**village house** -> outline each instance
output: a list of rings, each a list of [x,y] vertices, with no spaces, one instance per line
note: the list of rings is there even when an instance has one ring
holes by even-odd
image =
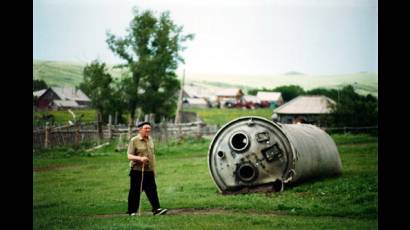
[[[252,95],[245,95],[244,94],[243,99],[245,102],[249,102],[253,104],[254,105],[260,105],[261,101],[259,98],[259,97]]]
[[[201,98],[184,98],[183,100],[183,104],[184,108],[208,108],[209,106],[208,102],[205,99]]]
[[[242,102],[244,94],[242,90],[239,88],[225,88],[227,89],[222,89],[216,92],[215,94],[217,98],[218,103],[223,107],[227,106],[227,104],[235,104],[241,102]]]
[[[195,108],[204,108],[213,107],[217,104],[216,103],[214,92],[210,89],[202,86],[191,83],[192,84],[185,85],[183,88],[183,93],[182,98],[183,96],[184,107]]]
[[[260,99],[261,103],[265,102],[268,103],[270,108],[275,108],[281,106],[284,102],[282,95],[280,92],[271,92],[259,91],[256,96]]]
[[[223,100],[228,99],[237,100],[237,101],[241,100],[244,95],[243,91],[239,88],[225,88],[227,89],[222,89],[216,92],[217,99],[220,101]]]
[[[336,104],[333,100],[325,96],[320,95],[318,96],[299,96],[286,103],[279,107],[273,110],[272,120],[287,124],[292,123],[305,123],[312,124],[320,126],[324,125],[320,118],[327,115],[331,112],[331,107]]]
[[[33,92],[33,96],[37,97],[37,101],[36,106],[39,109],[55,109],[53,110],[76,108],[85,108],[90,107],[91,101],[81,90],[70,87],[50,87],[50,88],[38,91]]]
[[[240,107],[245,108],[253,109],[256,108],[260,108],[261,106],[261,100],[257,97],[253,95],[244,95],[242,98],[242,102],[240,103]]]
[[[192,83],[183,86],[183,97],[186,98],[206,98],[212,95],[213,94],[208,88],[198,85]]]

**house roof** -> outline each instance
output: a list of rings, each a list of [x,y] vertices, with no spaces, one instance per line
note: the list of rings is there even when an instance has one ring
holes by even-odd
[[[35,91],[33,92],[33,96],[35,96],[39,97],[43,95],[47,90],[48,89],[41,89],[43,90]]]
[[[231,96],[244,95],[241,89],[237,88],[225,88],[227,89],[222,89],[216,92],[216,95],[219,96]]]
[[[58,96],[61,100],[65,100],[84,101],[90,101],[90,99],[80,90],[78,89],[77,91],[75,88],[69,87],[51,87],[51,88]]]
[[[205,99],[201,98],[186,98],[185,100],[189,103],[187,104],[194,105],[207,105],[207,103]]]
[[[80,107],[75,101],[67,100],[53,100],[53,102],[56,106],[61,107]]]
[[[259,91],[256,96],[259,98],[261,99],[259,100],[266,101],[277,101],[281,99],[281,93],[279,92],[269,92]]]
[[[244,98],[243,99],[248,102],[260,103],[260,101],[261,101],[259,97],[251,95],[246,95],[242,97]]]
[[[324,114],[331,112],[330,104],[337,104],[333,100],[325,96],[299,96],[277,108],[272,112],[282,114]]]
[[[199,86],[190,84],[192,85],[187,85],[183,87],[184,91],[186,94],[185,96],[189,98],[207,98],[212,96],[214,94],[210,90],[204,87]]]

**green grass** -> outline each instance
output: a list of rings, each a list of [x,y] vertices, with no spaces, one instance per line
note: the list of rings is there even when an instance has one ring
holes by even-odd
[[[57,124],[68,124],[68,121],[73,120],[73,116],[67,111],[69,110],[61,110],[55,111],[49,110],[51,111],[39,111],[33,112],[33,123],[40,123],[38,124],[45,123],[41,121],[42,116],[51,115],[54,117],[54,122]],[[86,123],[91,122],[95,122],[96,120],[96,111],[93,109],[75,109],[71,110],[75,113],[77,119],[81,116],[82,116],[81,121]]]
[[[199,109],[195,109],[186,109],[186,111],[196,112],[205,122],[205,123],[213,125],[217,125],[221,126],[234,119],[238,118],[242,116],[260,116],[265,118],[271,120],[272,113],[272,109],[267,108],[259,109],[251,109],[229,108],[225,108],[221,109],[217,108],[203,109],[197,108]]]
[[[45,81],[49,86],[67,86],[74,87],[79,85],[83,80],[83,70],[87,63],[75,62],[50,61],[40,60],[33,60],[33,79],[41,79]],[[109,72],[113,78],[117,78],[121,77],[124,71],[119,69],[113,69],[113,65],[106,65]]]
[[[221,126],[230,121],[239,117],[244,116],[260,116],[265,118],[270,119],[272,113],[272,109],[256,109],[252,110],[248,109],[241,109],[233,108],[229,109],[227,108],[223,109],[213,108],[207,109],[186,109],[185,111],[195,112],[208,124],[213,125],[217,125]],[[33,114],[36,118],[34,122],[38,122],[38,118],[40,118],[45,115],[53,115],[56,124],[67,124],[69,120],[73,119],[72,115],[67,111],[60,110],[62,111],[42,111],[34,112]],[[96,111],[92,109],[81,109],[72,111],[78,116],[83,115],[82,121],[87,122],[96,122]]]
[[[90,154],[84,151],[88,146],[76,149],[66,147],[57,149],[37,151],[33,153],[33,218],[34,229],[275,229],[376,229],[378,210],[378,138],[366,135],[333,135],[339,149],[343,165],[343,175],[333,178],[325,178],[308,181],[297,186],[285,187],[284,192],[270,194],[258,193],[238,195],[222,195],[218,193],[209,173],[207,163],[207,152],[210,141],[202,139],[198,140],[190,139],[180,142],[173,142],[166,145],[157,144],[158,190],[162,206],[172,210],[195,209],[193,213],[187,211],[178,214],[154,217],[148,213],[150,206],[144,194],[142,198],[142,208],[144,212],[142,217],[132,218],[125,215],[129,185],[128,168],[125,152],[114,152],[115,142]]]
[[[85,65],[81,65],[77,63],[58,62],[52,61],[45,61],[33,60],[33,79],[41,79],[45,81],[50,86],[75,86],[79,84],[82,80],[82,72]]]

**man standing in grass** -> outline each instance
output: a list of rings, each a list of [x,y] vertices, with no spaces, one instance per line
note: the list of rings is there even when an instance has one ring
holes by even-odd
[[[140,197],[142,190],[144,190],[148,199],[151,203],[153,215],[159,215],[166,214],[167,209],[161,209],[160,206],[155,179],[155,163],[154,144],[152,138],[150,137],[151,125],[149,122],[142,122],[137,125],[139,134],[131,139],[129,144],[127,153],[131,168],[129,176],[130,176],[130,188],[128,198],[128,214],[132,216],[138,215],[137,214],[140,203]]]

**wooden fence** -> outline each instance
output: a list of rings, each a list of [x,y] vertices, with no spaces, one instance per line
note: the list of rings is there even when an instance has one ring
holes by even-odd
[[[115,126],[110,124],[102,126],[101,133],[98,132],[97,123],[90,123],[88,124],[76,124],[56,127],[47,125],[44,127],[33,127],[33,148],[44,148],[67,145],[77,145],[84,142],[94,142],[101,143],[104,141],[114,139],[118,139],[118,144],[121,149],[128,144],[128,127],[124,125]],[[205,137],[212,137],[217,132],[218,128],[216,125],[209,125],[199,122],[192,123],[186,123],[176,124],[168,123],[154,124],[150,135],[157,141],[163,143],[180,138]],[[135,136],[137,133],[137,128],[133,127],[131,136]]]
[[[39,127],[33,127],[33,148],[45,148],[57,146],[72,145],[77,145],[86,142],[101,143],[107,140],[118,139],[117,150],[125,149],[128,144],[128,127],[124,125],[103,125],[101,129],[101,133],[98,132],[98,128],[96,123],[83,124],[77,124],[55,127],[51,126]],[[210,138],[215,135],[219,128],[215,125],[210,125],[200,122],[186,123],[176,124],[163,122],[163,123],[153,125],[151,136],[157,141],[161,143],[167,143],[172,140],[184,138],[196,138],[205,137]],[[330,128],[322,127],[322,129],[329,133],[375,133],[377,136],[378,128],[376,125],[371,127],[344,127]],[[135,136],[137,133],[137,128],[133,127],[131,136]]]

